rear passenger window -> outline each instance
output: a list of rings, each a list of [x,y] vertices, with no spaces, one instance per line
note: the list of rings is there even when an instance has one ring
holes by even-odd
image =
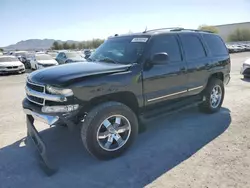
[[[155,37],[153,44],[151,48],[151,53],[152,55],[156,53],[165,52],[169,55],[169,59],[171,62],[180,61],[182,60],[179,46],[178,42],[175,36],[171,35],[167,35],[163,36],[159,36]]]
[[[222,40],[219,36],[208,34],[204,34],[203,37],[209,48],[212,54],[212,55],[216,56],[221,55],[227,55],[228,53],[228,52],[223,41]]]
[[[206,57],[206,54],[203,46],[200,40],[197,36],[193,35],[181,35],[180,37],[182,42],[185,55],[187,60],[193,60],[200,59]]]

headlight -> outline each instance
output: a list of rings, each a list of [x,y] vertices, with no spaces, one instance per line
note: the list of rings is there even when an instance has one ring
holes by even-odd
[[[7,67],[1,66],[0,67],[2,69],[6,68]]]
[[[48,85],[47,87],[46,85],[46,89],[49,93],[53,94],[57,94],[62,95],[67,97],[68,96],[72,96],[73,95],[73,91],[70,89],[64,89],[53,87]]]
[[[77,110],[79,107],[79,105],[77,104],[73,105],[59,106],[43,106],[42,108],[42,112],[45,113],[58,113],[71,112]]]

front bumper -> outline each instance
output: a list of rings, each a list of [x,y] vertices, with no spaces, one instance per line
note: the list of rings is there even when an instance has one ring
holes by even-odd
[[[0,73],[16,73],[20,72],[21,73],[25,72],[25,68],[23,66],[23,68],[9,69],[0,69]]]
[[[34,121],[36,120],[47,124],[51,126],[53,125],[57,125],[62,123],[66,124],[69,128],[69,129],[73,129],[76,125],[74,120],[76,119],[77,115],[79,112],[79,110],[69,113],[64,113],[48,114],[42,113],[41,108],[41,106],[34,104],[25,98],[23,101],[23,109],[26,116],[27,134],[27,138],[31,138],[31,139],[36,147],[38,152],[39,152],[44,172],[48,175],[51,175],[56,172],[57,168],[51,161],[48,156],[46,149],[46,146],[37,130],[34,125]]]

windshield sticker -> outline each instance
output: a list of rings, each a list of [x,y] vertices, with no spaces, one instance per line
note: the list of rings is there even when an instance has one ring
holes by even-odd
[[[133,38],[131,42],[147,42],[148,38]]]

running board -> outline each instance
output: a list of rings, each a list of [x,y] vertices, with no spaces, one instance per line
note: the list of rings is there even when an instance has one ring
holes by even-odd
[[[172,114],[177,113],[186,109],[194,107],[202,103],[205,99],[205,98],[201,99],[194,99],[192,103],[190,100],[190,99],[184,101],[178,102],[173,105],[166,105],[166,107],[163,107],[159,109],[151,111],[147,113],[141,115],[139,118],[142,123],[150,121],[155,119],[158,118],[164,117]]]

